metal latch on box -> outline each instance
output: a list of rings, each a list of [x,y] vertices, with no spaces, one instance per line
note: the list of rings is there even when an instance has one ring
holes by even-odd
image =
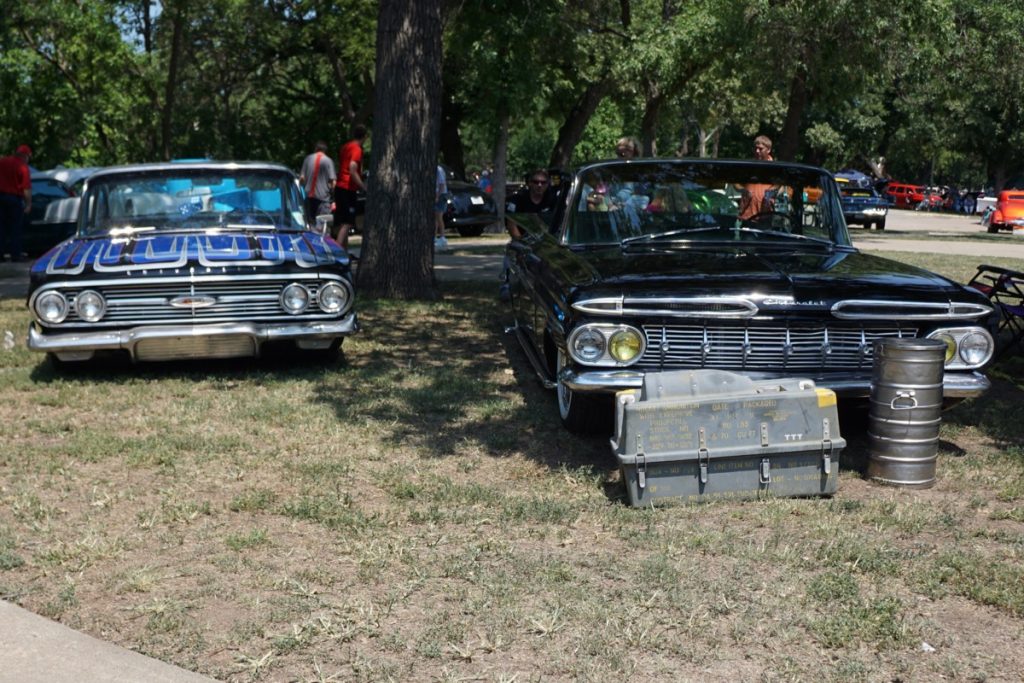
[[[762,458],[760,463],[759,472],[759,482],[762,484],[771,484],[770,462],[770,458]]]
[[[699,468],[700,483],[705,485],[708,481],[709,453],[706,443],[706,434],[704,428],[700,428],[698,432],[699,445],[697,457]]]
[[[833,452],[833,445],[830,436],[830,420],[827,418],[823,418],[823,437],[822,446],[823,472],[827,475],[831,473],[831,464]]]
[[[637,443],[636,464],[638,488],[642,491],[646,485],[646,463],[645,454],[643,448],[643,442],[641,434],[637,434]]]

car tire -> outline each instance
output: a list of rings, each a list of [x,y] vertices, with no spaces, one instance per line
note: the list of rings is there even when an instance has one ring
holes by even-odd
[[[557,385],[556,390],[559,413],[563,425],[571,432],[582,435],[606,435],[611,433],[611,422],[610,417],[611,401],[603,396],[588,396],[574,391],[565,385],[559,377],[563,368],[567,363],[567,355],[560,349],[557,353],[556,376]]]
[[[877,221],[874,225],[878,230],[883,231],[885,230],[885,224],[886,224],[885,220]]]
[[[457,231],[461,237],[477,237],[483,234],[484,226],[458,226]]]
[[[987,226],[987,232],[991,234],[995,234],[998,233],[998,226],[991,223]]]

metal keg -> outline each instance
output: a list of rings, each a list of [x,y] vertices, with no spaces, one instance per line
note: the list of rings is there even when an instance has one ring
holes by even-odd
[[[875,341],[868,429],[869,449],[868,476],[876,482],[910,488],[928,488],[934,486],[943,396],[943,370],[947,346],[941,340],[893,338]]]

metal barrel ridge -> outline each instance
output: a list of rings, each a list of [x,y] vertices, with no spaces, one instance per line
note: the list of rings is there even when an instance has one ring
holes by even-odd
[[[922,489],[934,486],[936,479],[936,467],[943,395],[943,370],[947,345],[939,340],[891,338],[875,341],[868,429],[869,448],[868,477],[881,484]]]

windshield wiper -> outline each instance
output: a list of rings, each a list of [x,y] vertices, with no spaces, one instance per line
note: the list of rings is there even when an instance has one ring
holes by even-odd
[[[130,236],[142,232],[149,232],[158,230],[155,226],[121,226],[108,229],[107,234],[112,237]]]
[[[659,233],[653,233],[629,237],[621,240],[621,245],[625,247],[631,244],[642,242],[649,242],[658,241],[687,234],[693,234],[707,232],[724,230],[719,226],[710,226],[712,227],[689,228],[681,228]]]
[[[828,239],[787,232],[773,231],[747,227],[740,227],[733,229],[737,232],[742,232],[786,239],[794,239],[807,241],[827,247],[831,249],[835,246],[834,242]]]

